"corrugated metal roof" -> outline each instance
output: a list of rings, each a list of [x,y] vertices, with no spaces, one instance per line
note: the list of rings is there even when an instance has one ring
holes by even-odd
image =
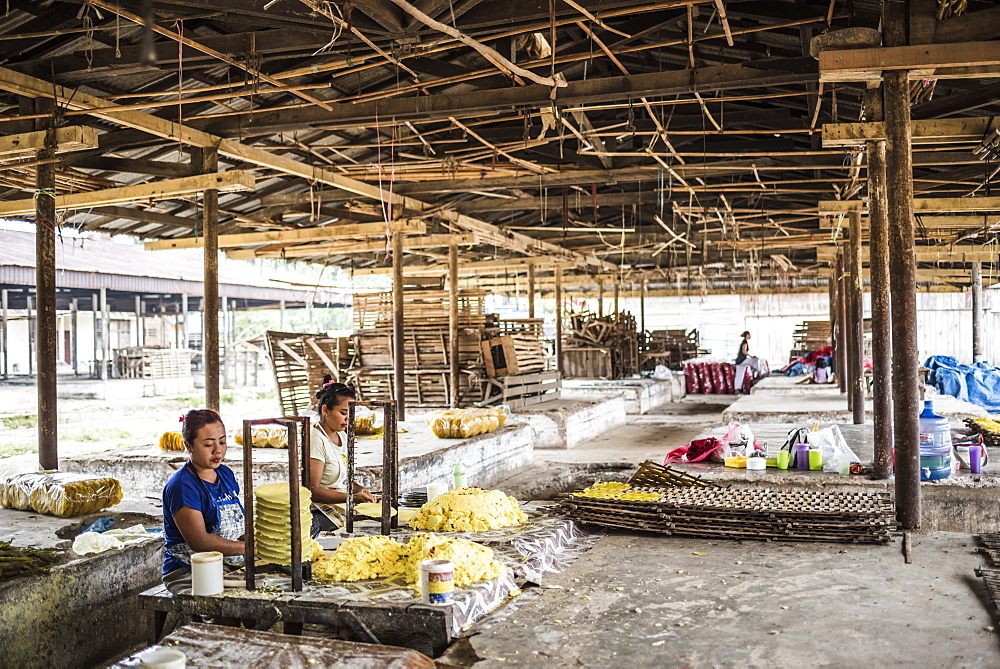
[[[56,245],[57,283],[60,287],[96,289],[102,287],[120,291],[200,294],[203,275],[203,253],[199,250],[148,251],[140,245],[119,243],[110,239],[73,237],[68,235],[58,238]],[[219,268],[220,296],[227,297],[266,300],[306,301],[310,297],[315,304],[351,304],[351,294],[320,289],[316,291],[288,287],[286,283],[271,281],[267,266],[220,257]],[[0,283],[19,285],[34,285],[35,237],[33,233],[0,229]]]

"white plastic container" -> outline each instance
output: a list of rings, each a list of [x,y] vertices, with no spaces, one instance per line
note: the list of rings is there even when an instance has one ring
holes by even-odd
[[[223,556],[221,552],[213,551],[191,554],[192,582],[192,594],[198,596],[207,596],[221,594],[224,588],[223,569]]]
[[[181,651],[173,648],[169,648],[161,646],[154,646],[138,654],[138,658],[140,662],[139,666],[145,669],[183,669],[186,665],[186,655]]]
[[[452,562],[447,560],[425,560],[420,562],[420,584],[421,602],[427,604],[446,605],[453,603],[454,579],[454,566]]]
[[[764,471],[766,468],[766,459],[762,457],[748,457],[746,460],[746,469],[749,471]]]
[[[427,497],[427,501],[431,502],[437,497],[445,493],[449,492],[450,488],[447,484],[431,484],[426,486]]]

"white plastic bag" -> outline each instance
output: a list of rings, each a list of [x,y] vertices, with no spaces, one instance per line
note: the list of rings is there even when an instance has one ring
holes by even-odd
[[[749,426],[736,423],[732,423],[725,434],[720,440],[726,445],[729,453],[726,457],[743,456],[749,456],[755,451],[755,438]]]
[[[671,375],[670,370],[666,366],[657,364],[652,374],[652,378],[656,380],[668,380]]]
[[[823,471],[830,473],[837,473],[839,469],[839,460],[846,459],[852,462],[859,462],[859,458],[848,445],[837,425],[832,426],[808,433],[808,442],[811,448],[817,448],[822,451]]]

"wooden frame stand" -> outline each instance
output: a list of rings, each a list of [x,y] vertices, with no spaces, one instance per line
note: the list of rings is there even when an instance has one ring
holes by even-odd
[[[349,406],[347,437],[347,474],[346,529],[347,533],[353,533],[354,501],[353,493],[356,470],[356,442],[355,421],[356,407],[382,408],[384,413],[383,432],[382,505],[380,534],[390,536],[391,530],[398,527],[398,516],[392,513],[393,509],[398,509],[398,433],[396,403],[392,401],[372,401],[350,401]]]

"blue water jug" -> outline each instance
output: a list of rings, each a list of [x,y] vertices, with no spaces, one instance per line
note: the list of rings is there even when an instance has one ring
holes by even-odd
[[[949,477],[952,472],[952,448],[950,424],[948,419],[934,413],[932,401],[927,400],[924,404],[924,408],[919,417],[920,467],[922,480],[940,479]]]

